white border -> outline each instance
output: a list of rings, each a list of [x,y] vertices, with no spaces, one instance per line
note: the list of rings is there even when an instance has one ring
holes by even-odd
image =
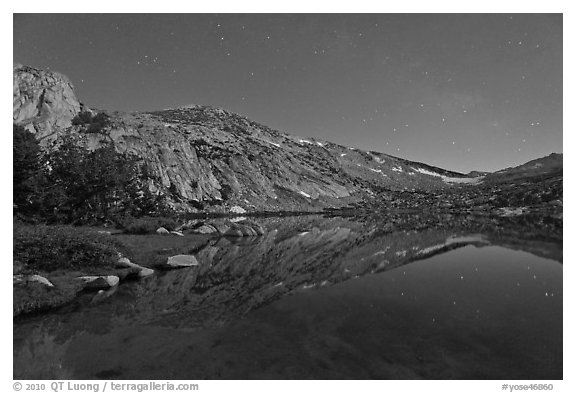
[[[92,12],[99,13],[133,12],[144,13],[237,13],[287,12],[310,13],[412,13],[458,13],[564,13],[564,113],[570,115],[576,107],[573,98],[574,79],[571,70],[576,70],[573,48],[575,19],[572,4],[568,1],[553,1],[539,2],[488,0],[471,2],[457,1],[420,1],[398,2],[353,1],[336,3],[327,1],[296,0],[279,4],[268,1],[190,1],[186,2],[172,1],[155,2],[117,1],[105,0],[96,2],[60,1],[26,1],[2,5],[2,53],[13,53],[12,43],[13,27],[12,13]],[[329,390],[346,392],[355,391],[402,391],[406,389],[425,392],[435,390],[450,392],[498,392],[505,381],[285,381],[281,382],[263,381],[199,381],[201,391],[280,391],[284,392]],[[2,250],[4,258],[2,292],[3,319],[2,328],[3,349],[0,386],[2,391],[12,391],[12,351],[8,350],[12,345],[11,303],[12,297],[10,282],[11,259],[11,169],[10,136],[8,131],[12,126],[5,121],[2,142],[1,167],[6,191],[2,195]],[[574,289],[570,284],[564,287],[564,381],[545,381],[554,383],[554,392],[575,391],[574,362]],[[574,184],[572,175],[574,166],[572,129],[564,134],[563,149],[566,153],[565,164],[565,231],[569,243],[574,233],[573,220]],[[573,251],[567,246],[563,257],[566,262],[564,274],[565,280],[570,283],[574,278]],[[2,68],[2,82],[3,100],[8,100],[9,63],[5,58]],[[9,103],[5,102],[2,108],[7,111]],[[509,381],[515,385],[520,382]]]

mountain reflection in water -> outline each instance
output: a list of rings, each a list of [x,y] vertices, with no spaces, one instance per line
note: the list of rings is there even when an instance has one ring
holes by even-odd
[[[215,239],[196,254],[200,267],[159,273],[144,280],[120,285],[111,296],[98,302],[84,298],[55,312],[17,319],[14,324],[14,379],[292,379],[413,379],[562,379],[562,221],[545,217],[491,217],[400,215],[383,217],[330,217],[308,216],[259,219],[268,232],[262,237],[241,240]]]

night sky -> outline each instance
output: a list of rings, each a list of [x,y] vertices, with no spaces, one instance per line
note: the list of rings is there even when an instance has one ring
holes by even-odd
[[[133,111],[161,109],[192,104],[212,105],[234,111],[278,130],[305,137],[310,136],[364,149],[378,151],[462,172],[473,170],[494,171],[555,152],[562,152],[562,16],[549,14],[494,15],[484,14],[317,14],[249,14],[113,15],[14,15],[14,62],[61,72],[72,80],[81,101],[93,108]]]

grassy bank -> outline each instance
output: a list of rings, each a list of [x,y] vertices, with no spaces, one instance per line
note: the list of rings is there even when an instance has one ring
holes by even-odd
[[[130,249],[109,235],[98,233],[97,229],[80,227],[64,226],[30,225],[14,222],[13,233],[13,271],[15,282],[13,286],[13,311],[15,315],[48,309],[67,303],[75,297],[77,293],[83,289],[83,283],[75,277],[93,274],[110,274],[116,271],[115,264],[118,259],[118,252],[130,255]],[[54,286],[50,286],[29,279],[34,275],[39,275],[49,280]]]
[[[119,252],[133,262],[143,266],[154,268],[165,263],[168,256],[179,254],[192,254],[210,241],[210,236],[196,235],[179,236],[155,234],[155,230],[160,222],[172,229],[173,222],[167,219],[154,219],[136,222],[123,233],[98,233],[101,228],[58,225],[30,225],[15,221],[13,231],[13,272],[14,276],[13,295],[13,316],[51,309],[72,301],[84,288],[84,284],[77,277],[88,275],[117,275],[122,280],[139,271],[128,268],[117,268]],[[33,275],[38,275],[47,279],[54,286],[49,286],[32,279]],[[133,233],[146,233],[147,235],[137,235]]]

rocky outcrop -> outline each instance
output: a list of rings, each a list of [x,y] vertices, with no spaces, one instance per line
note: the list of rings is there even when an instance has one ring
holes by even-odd
[[[36,69],[18,64],[14,64],[13,71],[13,122],[24,127],[36,135],[40,140],[70,127],[72,118],[86,108],[80,103],[75,94],[73,85],[64,75],[54,72]]]

